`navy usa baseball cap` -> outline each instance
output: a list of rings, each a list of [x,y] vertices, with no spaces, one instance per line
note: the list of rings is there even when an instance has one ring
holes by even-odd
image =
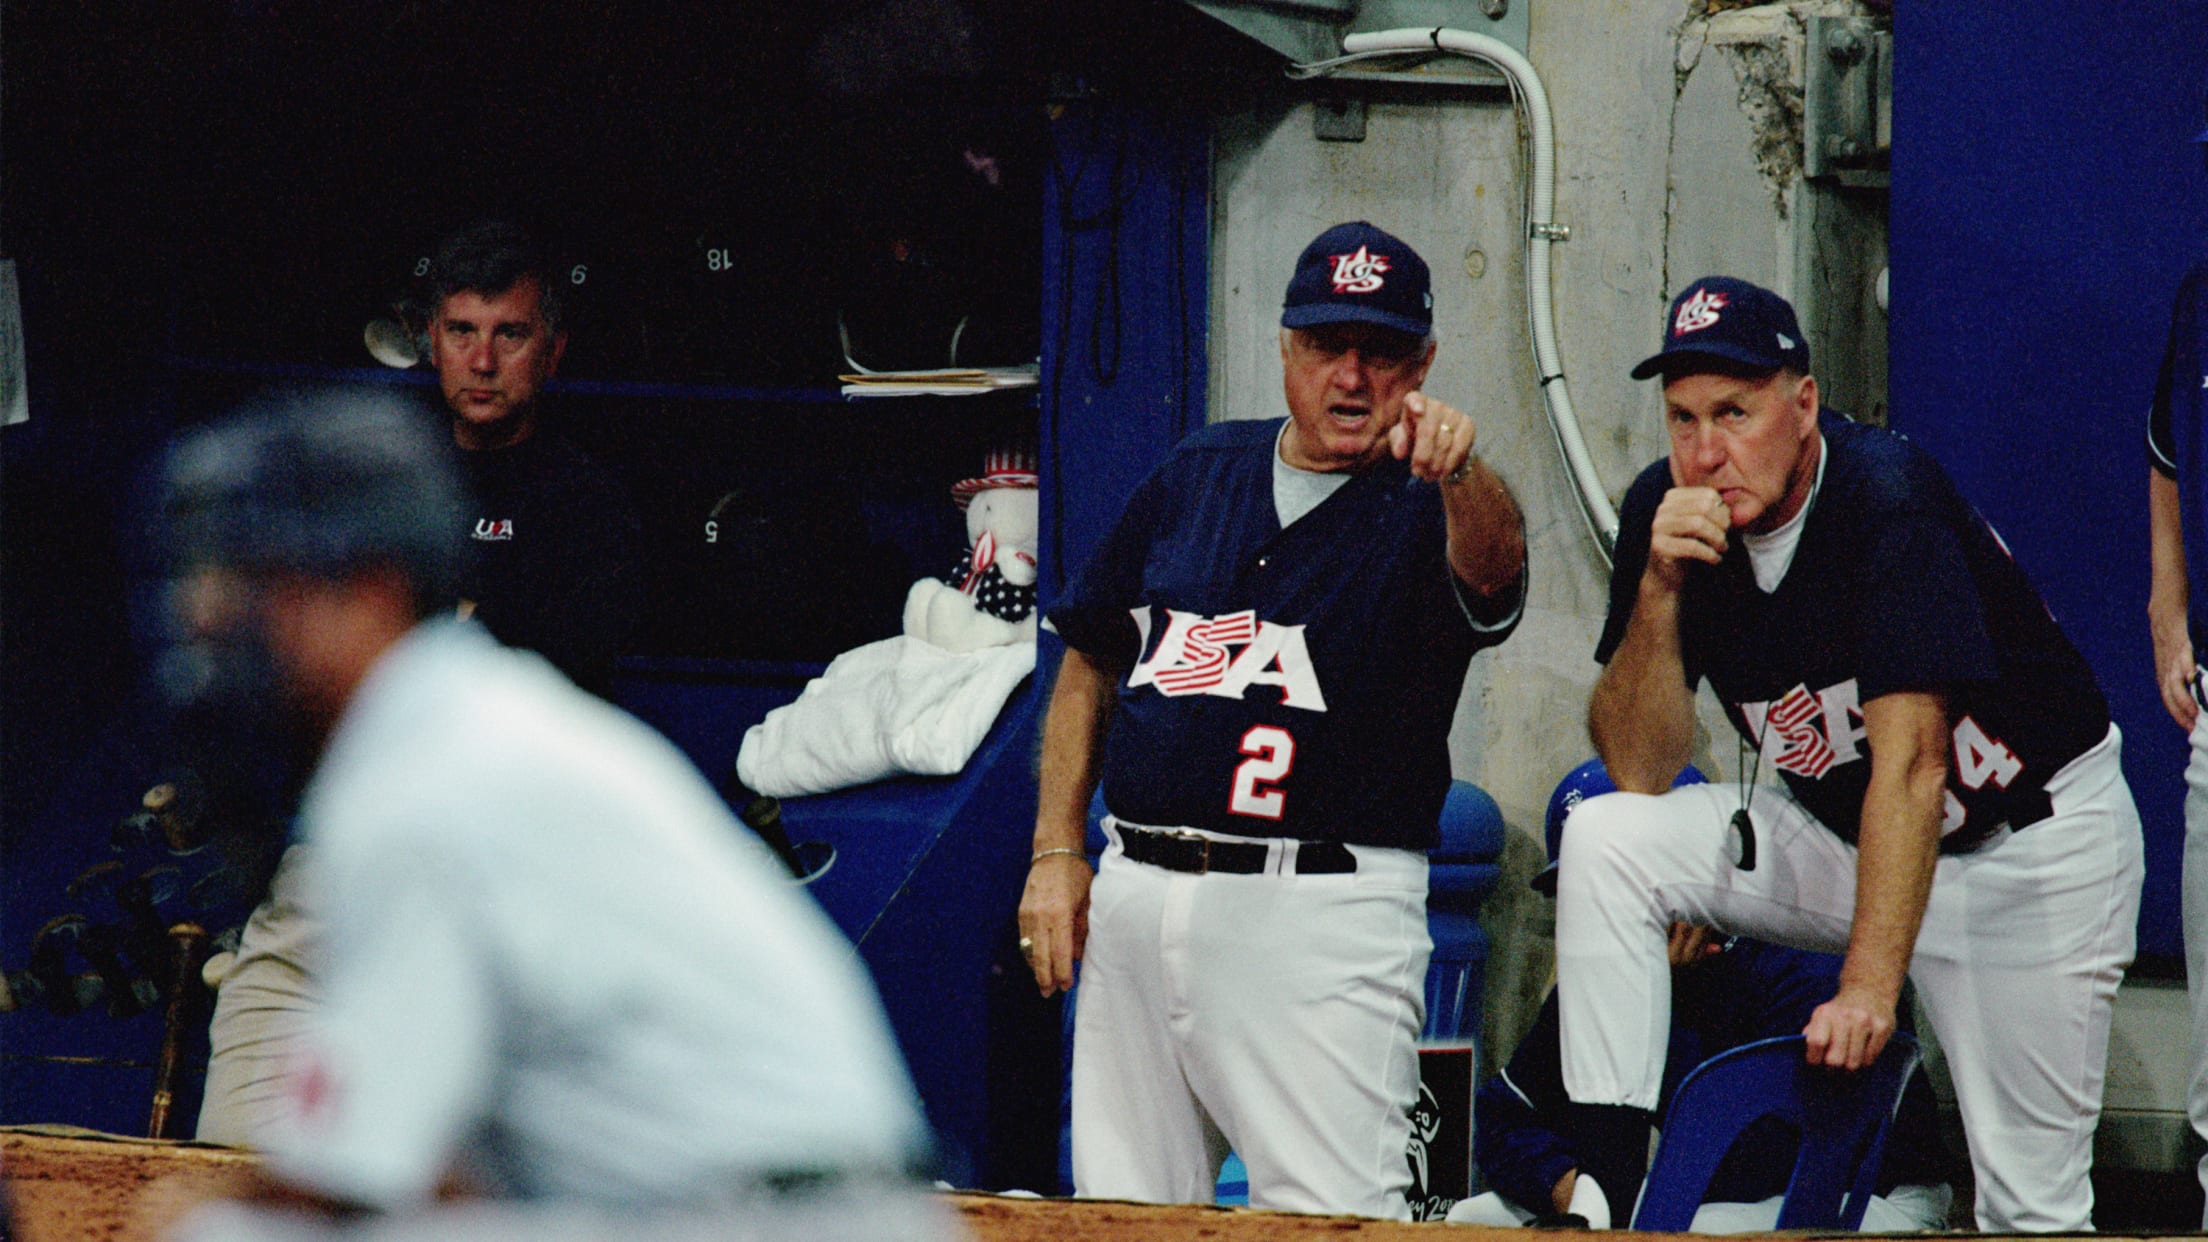
[[[1774,371],[1785,366],[1806,374],[1809,369],[1809,350],[1791,305],[1777,294],[1745,281],[1725,276],[1709,276],[1691,283],[1670,305],[1662,350],[1639,363],[1630,371],[1633,379],[1647,379],[1661,372],[1667,377],[1704,371],[1746,368],[1758,371]]]
[[[1431,281],[1427,264],[1408,244],[1365,221],[1336,224],[1304,248],[1287,289],[1281,321],[1283,328],[1306,328],[1346,322],[1369,323],[1421,337],[1429,335],[1432,323]]]

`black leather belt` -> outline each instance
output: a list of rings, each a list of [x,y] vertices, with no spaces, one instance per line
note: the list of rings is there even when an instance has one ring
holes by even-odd
[[[1170,870],[1194,874],[1210,873],[1257,874],[1265,870],[1270,847],[1263,843],[1222,841],[1192,833],[1155,831],[1121,824],[1118,829],[1124,854],[1129,859]],[[1343,874],[1356,872],[1356,857],[1342,843],[1327,841],[1303,841],[1296,850],[1295,872],[1299,874]]]

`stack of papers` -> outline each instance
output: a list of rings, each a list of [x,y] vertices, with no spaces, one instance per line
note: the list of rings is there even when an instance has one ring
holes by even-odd
[[[848,398],[925,395],[950,396],[979,394],[1008,388],[1034,387],[1039,383],[1039,368],[1036,363],[1023,366],[915,371],[884,371],[840,375],[842,394]]]

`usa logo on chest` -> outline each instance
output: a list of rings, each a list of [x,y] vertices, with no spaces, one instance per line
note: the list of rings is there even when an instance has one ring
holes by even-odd
[[[1868,732],[1860,705],[1858,683],[1852,678],[1814,692],[1801,683],[1776,700],[1736,705],[1763,757],[1784,773],[1819,781],[1835,767],[1865,758]],[[2006,790],[2023,771],[2023,760],[1999,738],[1990,734],[1971,714],[1956,716],[1950,728],[1951,762],[1948,787],[1943,798],[1943,834],[1961,828],[1968,814],[1956,791]]]
[[[1740,704],[1740,711],[1765,758],[1782,771],[1812,779],[1821,779],[1833,766],[1861,759],[1866,731],[1860,724],[1862,718],[1854,678],[1813,693],[1800,684],[1776,701]]]
[[[1149,685],[1168,697],[1197,694],[1240,699],[1256,686],[1277,687],[1282,705],[1320,712],[1327,710],[1301,625],[1282,625],[1258,620],[1251,609],[1214,618],[1167,608],[1167,622],[1152,654],[1134,667],[1129,678],[1129,688]],[[1149,650],[1154,618],[1148,605],[1130,609],[1141,635],[1144,650]]]
[[[514,522],[510,519],[499,519],[484,518],[477,520],[471,536],[478,541],[506,541],[514,538]]]

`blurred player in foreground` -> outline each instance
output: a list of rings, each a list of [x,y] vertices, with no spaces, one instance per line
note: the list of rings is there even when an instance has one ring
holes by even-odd
[[[458,576],[461,490],[426,426],[380,405],[325,401],[269,407],[187,437],[172,454],[165,484],[176,636],[165,664],[169,692],[208,711],[254,716],[314,757],[297,831],[312,848],[300,885],[327,921],[319,967],[324,1000],[297,1044],[283,1107],[264,1135],[265,1172],[240,1203],[209,1208],[184,1228],[190,1239],[372,1235],[378,1238],[952,1237],[943,1211],[909,1181],[925,1131],[871,987],[850,948],[676,750],[647,728],[571,685],[538,656],[501,647],[478,627],[451,619]]]

